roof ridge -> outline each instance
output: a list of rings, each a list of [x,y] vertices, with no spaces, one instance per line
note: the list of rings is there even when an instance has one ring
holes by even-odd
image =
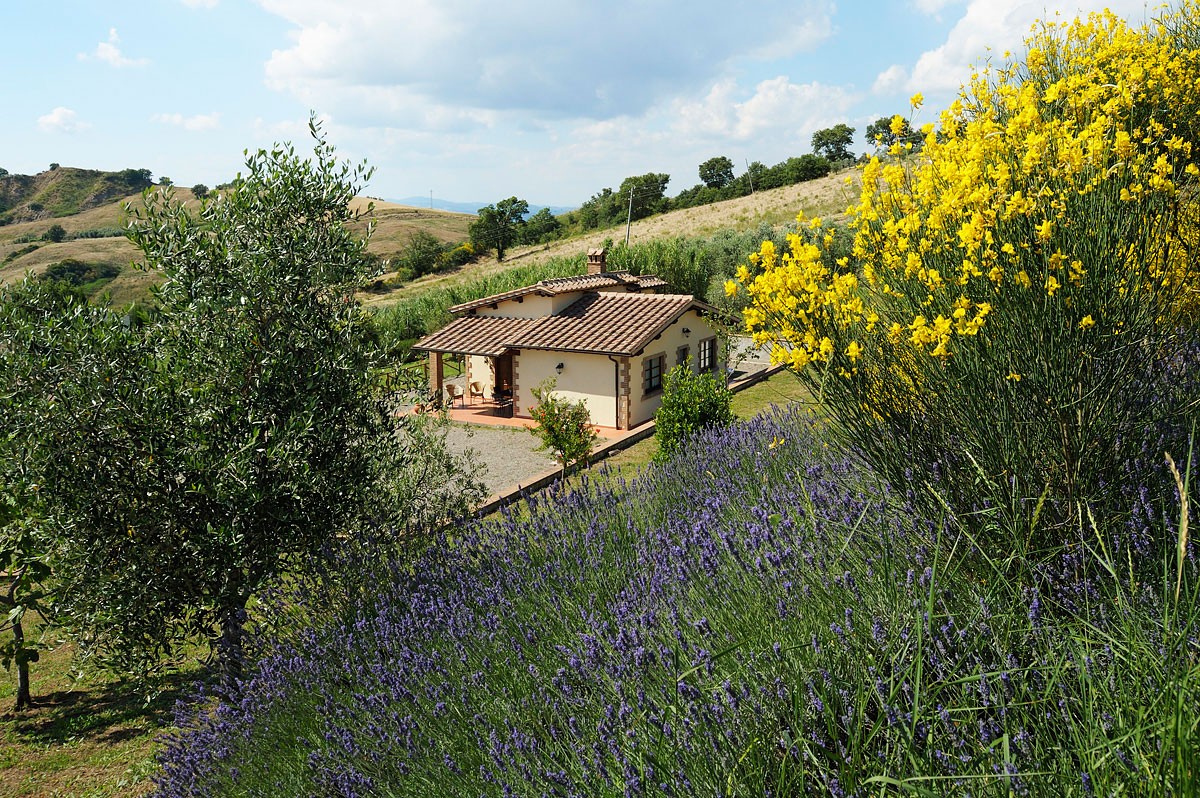
[[[569,275],[558,277],[548,278],[538,281],[537,285],[579,280],[587,278],[627,276],[634,277],[641,277],[643,276],[652,277],[657,275],[634,275],[627,269],[625,270],[609,271],[593,274],[588,273],[577,275]]]
[[[588,293],[604,294],[612,296],[616,296],[627,297],[631,299],[635,299],[655,301],[688,299],[689,300],[694,299],[693,295],[681,293],[675,294],[651,294],[636,292],[623,292],[611,293],[598,290]]]
[[[666,280],[654,274],[636,275],[626,270],[594,274],[586,274],[544,279],[533,284],[519,287],[454,305],[449,308],[450,313],[455,314],[476,308],[537,293],[549,296],[564,293],[563,288],[571,288],[572,284],[582,284],[576,291],[594,291],[599,288],[608,287],[603,285],[591,285],[600,278],[599,282],[607,282],[614,286],[635,284],[639,289],[660,287],[653,284],[645,285],[647,281],[656,281],[663,286],[669,285]]]

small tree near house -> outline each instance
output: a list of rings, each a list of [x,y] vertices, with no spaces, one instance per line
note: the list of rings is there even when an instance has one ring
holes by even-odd
[[[561,465],[564,475],[568,465],[588,458],[599,435],[591,423],[590,415],[583,400],[572,402],[555,394],[556,380],[550,377],[531,390],[536,404],[529,413],[538,425],[531,431],[542,440],[542,449],[552,450]]]

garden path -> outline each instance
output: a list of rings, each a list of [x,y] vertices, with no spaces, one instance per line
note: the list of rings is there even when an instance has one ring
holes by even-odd
[[[540,442],[528,429],[519,427],[487,427],[476,425],[452,424],[447,432],[447,443],[451,450],[458,453],[474,450],[476,461],[484,467],[482,478],[489,495],[496,494],[517,484],[525,484],[549,470],[556,468],[557,464],[548,451],[538,451]]]

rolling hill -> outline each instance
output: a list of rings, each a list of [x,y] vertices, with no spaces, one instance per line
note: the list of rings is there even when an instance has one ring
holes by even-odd
[[[53,264],[72,259],[97,268],[116,267],[120,273],[103,286],[117,306],[145,299],[157,277],[132,267],[140,255],[121,233],[124,222],[123,204],[140,202],[140,190],[121,191],[122,180],[141,170],[107,173],[63,167],[32,177],[7,175],[0,180],[5,199],[0,200],[0,213],[12,214],[12,220],[35,212],[39,217],[0,225],[0,282],[14,282],[27,272],[40,274]],[[710,235],[724,229],[745,230],[767,223],[775,226],[791,222],[800,210],[810,215],[838,215],[857,194],[858,171],[851,171],[735,199],[658,215],[634,222],[630,231],[631,241]],[[402,252],[415,232],[422,231],[450,244],[466,240],[473,215],[364,199],[357,200],[360,211],[373,203],[376,228],[368,251],[387,261]],[[556,257],[577,254],[603,245],[606,240],[624,241],[623,225],[543,245],[512,248],[503,263],[487,257],[459,269],[427,276],[384,293],[364,294],[364,302],[383,306],[431,287],[472,279],[519,264],[543,262]],[[64,228],[66,239],[56,243],[45,239],[54,224]],[[189,205],[198,205],[190,189],[177,187],[175,193]],[[55,210],[74,209],[72,213],[55,215]]]
[[[115,267],[120,273],[103,286],[117,306],[145,299],[157,277],[132,267],[141,255],[122,233],[125,217],[123,205],[141,203],[141,188],[122,182],[121,173],[108,173],[62,167],[33,176],[7,175],[0,179],[0,210],[13,221],[0,226],[0,283],[16,282],[27,272],[40,274],[53,264],[73,260],[98,268]],[[369,250],[382,259],[390,259],[405,248],[412,234],[421,230],[443,241],[455,243],[467,239],[467,230],[475,216],[373,201],[376,227]],[[195,208],[198,204],[190,189],[176,187],[176,196]],[[47,235],[56,224],[65,230],[65,239],[59,242],[47,241]],[[362,199],[357,207],[365,211],[370,201]],[[69,213],[54,213],[55,209],[75,210]],[[150,187],[148,175],[144,187]]]
[[[152,185],[149,170],[139,169],[127,169],[116,172],[106,172],[53,165],[50,169],[34,176],[0,173],[0,225],[41,220],[76,215],[142,191]]]
[[[808,216],[834,217],[839,215],[858,198],[862,174],[855,168],[822,178],[758,192],[753,195],[652,216],[632,223],[630,230],[630,242],[643,242],[651,240],[709,236],[723,230],[745,231],[754,229],[763,223],[778,226],[791,223],[801,210]],[[580,254],[601,246],[607,241],[619,242],[624,240],[626,231],[623,226],[594,231],[547,244],[510,248],[503,263],[493,257],[483,258],[461,269],[428,275],[401,285],[387,293],[364,296],[364,304],[384,306],[434,287],[453,285],[505,270],[513,266],[546,262],[555,258]]]

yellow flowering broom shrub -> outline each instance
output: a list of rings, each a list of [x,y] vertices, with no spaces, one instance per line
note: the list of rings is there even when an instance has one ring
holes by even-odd
[[[1153,395],[1152,365],[1168,355],[1196,314],[1200,105],[1200,37],[1192,20],[1200,18],[1200,3],[1188,0],[1182,8],[1142,27],[1132,27],[1108,11],[1068,23],[1039,23],[1029,35],[1024,58],[979,69],[937,123],[923,126],[924,147],[899,146],[864,167],[861,198],[849,211],[848,233],[805,218],[783,253],[767,242],[726,290],[748,292],[747,329],[814,385],[851,441],[892,476],[923,467],[959,511],[1006,500],[1013,491],[1077,511],[1102,500],[1157,413],[1174,412]],[[835,258],[839,235],[852,235],[851,256]]]

